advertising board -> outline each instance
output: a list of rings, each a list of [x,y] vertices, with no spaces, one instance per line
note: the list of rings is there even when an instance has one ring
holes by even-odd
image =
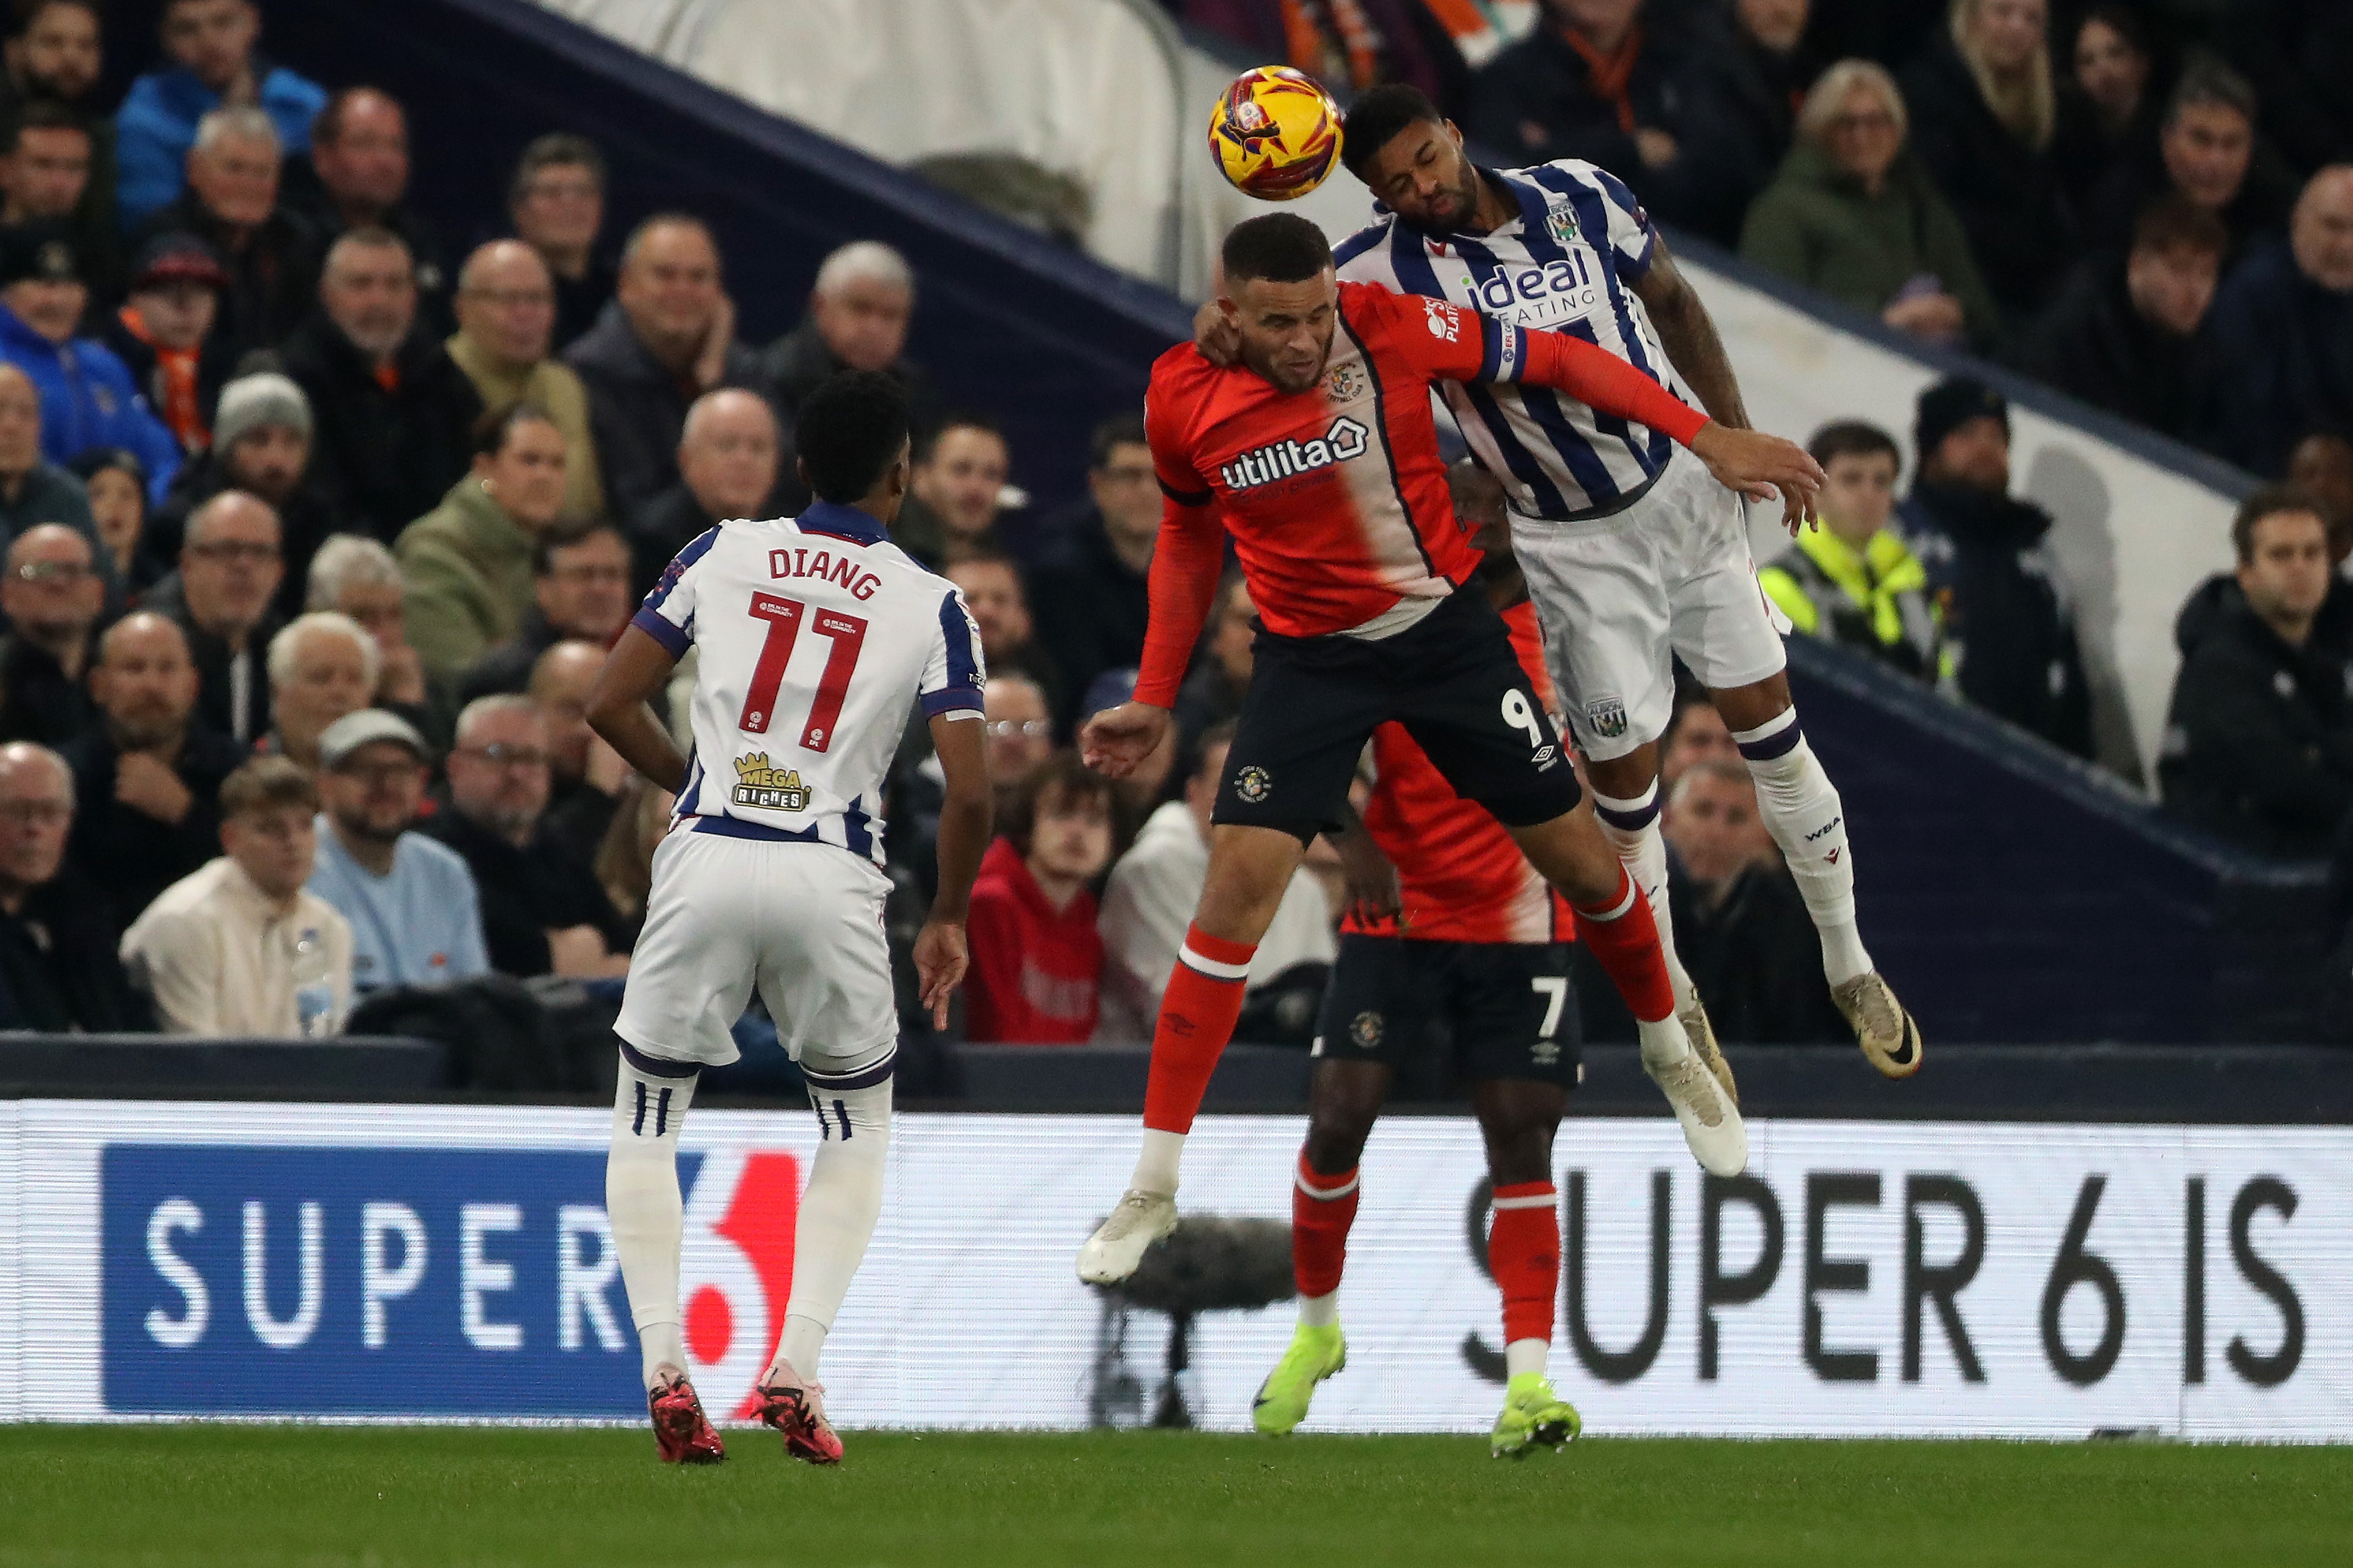
[[[2353,1129],[1756,1121],[1744,1177],[1704,1179],[1665,1120],[1572,1120],[1556,1147],[1564,1248],[1555,1374],[1596,1432],[2081,1436],[2103,1428],[2198,1438],[2347,1440],[2353,1426]],[[16,1366],[0,1417],[58,1420],[190,1417],[568,1421],[641,1419],[637,1347],[602,1204],[607,1112],[576,1109],[30,1102],[0,1106],[0,1358]],[[1163,1377],[1168,1319],[1108,1303],[1074,1279],[1072,1253],[1125,1180],[1136,1134],[1126,1117],[910,1115],[900,1119],[881,1226],[824,1356],[830,1403],[844,1426],[1076,1426],[1148,1415]],[[1484,1429],[1503,1382],[1495,1295],[1481,1257],[1486,1198],[1479,1137],[1467,1120],[1394,1118],[1374,1135],[1342,1299],[1350,1366],[1318,1394],[1310,1430]],[[696,1110],[685,1129],[685,1331],[707,1405],[735,1412],[773,1349],[790,1288],[796,1203],[818,1142],[807,1113]],[[1187,1153],[1187,1213],[1287,1217],[1297,1118],[1205,1118]],[[1286,1305],[1193,1320],[1182,1392],[1200,1425],[1235,1429],[1291,1332]]]

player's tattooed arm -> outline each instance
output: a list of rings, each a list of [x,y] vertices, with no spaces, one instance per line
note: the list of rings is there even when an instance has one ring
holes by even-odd
[[[1645,306],[1671,362],[1700,397],[1703,406],[1718,423],[1738,430],[1751,427],[1730,358],[1709,314],[1694,288],[1675,266],[1662,239],[1656,241],[1651,266],[1641,277],[1632,279],[1630,287]]]
[[[632,625],[623,630],[591,689],[586,705],[587,722],[625,761],[653,783],[674,795],[683,786],[687,771],[686,759],[649,706],[649,698],[668,683],[676,661],[667,648],[639,626]]]
[[[932,1011],[936,1027],[946,1028],[949,996],[965,975],[969,962],[965,929],[971,889],[990,837],[992,796],[986,759],[986,725],[974,715],[942,714],[930,719],[930,730],[946,784],[937,836],[938,892],[913,950],[922,1002]]]

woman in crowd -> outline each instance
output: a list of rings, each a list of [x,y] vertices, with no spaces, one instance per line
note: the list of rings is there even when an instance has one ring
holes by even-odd
[[[1911,110],[1914,146],[1959,219],[1983,278],[1996,301],[2014,320],[2024,320],[2043,305],[2072,259],[2074,220],[2052,149],[2057,123],[2056,96],[2048,41],[2046,0],[1954,0],[1948,37],[1937,40],[1906,72],[1903,91]]]
[[[2161,95],[2154,80],[2156,60],[2152,45],[2141,19],[2119,4],[2100,4],[2084,15],[2074,34],[2070,79],[2059,88],[2052,153],[2063,194],[2079,220],[2089,215],[2101,187],[2126,160],[2154,140]]]
[[[1785,277],[1879,317],[1886,325],[1929,342],[1985,344],[1995,336],[1999,316],[1976,266],[1959,222],[1917,157],[1907,147],[1908,123],[1905,102],[1885,68],[1873,62],[1851,59],[1833,65],[1810,90],[1799,113],[1798,142],[1775,181],[1750,209],[1741,239],[1742,255]]]
[[[148,512],[148,477],[144,464],[133,453],[120,447],[95,447],[79,454],[67,467],[84,482],[100,539],[114,565],[114,575],[130,595],[135,596],[167,574],[171,563],[157,562],[142,551]]]

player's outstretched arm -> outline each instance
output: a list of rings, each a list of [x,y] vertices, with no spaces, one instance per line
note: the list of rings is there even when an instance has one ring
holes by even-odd
[[[1223,559],[1223,532],[1208,492],[1195,497],[1168,496],[1149,574],[1149,619],[1134,700],[1094,715],[1079,734],[1082,757],[1088,766],[1114,779],[1127,777],[1152,754],[1166,738],[1172,705],[1217,593]]]
[[[677,661],[668,649],[638,626],[627,626],[613,647],[588,696],[586,715],[590,727],[628,763],[649,780],[674,795],[683,786],[688,764],[669,732],[651,710],[649,700],[668,683]]]
[[[1663,431],[1705,462],[1719,482],[1754,500],[1781,501],[1785,524],[1793,534],[1813,512],[1813,500],[1825,479],[1818,463],[1801,448],[1783,438],[1751,430],[1731,428],[1690,407],[1649,377],[1609,352],[1566,333],[1526,330],[1516,380],[1565,392],[1598,410]],[[1508,352],[1492,357],[1508,361]]]
[[[922,1002],[932,1010],[935,1026],[945,1028],[949,998],[969,966],[965,930],[971,889],[990,837],[992,798],[986,757],[986,725],[976,711],[963,710],[932,717],[929,726],[946,784],[937,837],[938,892],[913,950]]]

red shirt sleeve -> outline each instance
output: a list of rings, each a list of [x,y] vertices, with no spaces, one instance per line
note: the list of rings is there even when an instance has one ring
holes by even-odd
[[[1350,299],[1353,321],[1381,330],[1388,347],[1429,379],[1470,383],[1518,382],[1564,392],[1596,409],[1662,431],[1685,447],[1709,420],[1616,355],[1570,334],[1528,330],[1443,301],[1413,295],[1392,294],[1370,285],[1343,285],[1345,289],[1364,289],[1366,297]]]
[[[1170,393],[1157,374],[1146,399],[1145,426],[1157,479],[1165,495],[1164,514],[1148,577],[1149,616],[1134,700],[1163,708],[1172,707],[1210,609],[1223,563],[1224,531],[1215,510],[1213,491],[1196,468]]]
[[[1418,295],[1394,293],[1372,284],[1343,283],[1343,309],[1360,333],[1377,338],[1389,357],[1400,359],[1425,379],[1469,382],[1493,379],[1487,370],[1490,341],[1495,332],[1512,330],[1474,311]]]
[[[1503,327],[1524,340],[1517,374],[1500,377],[1564,392],[1599,411],[1649,426],[1687,447],[1710,419],[1705,414],[1694,409],[1618,356],[1570,334]]]

